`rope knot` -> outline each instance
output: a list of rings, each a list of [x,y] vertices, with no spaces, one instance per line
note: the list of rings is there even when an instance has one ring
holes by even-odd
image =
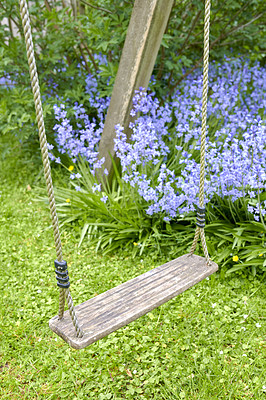
[[[201,207],[197,206],[197,212],[196,221],[196,225],[200,228],[204,228],[205,226],[205,214],[206,210],[205,207]]]
[[[69,279],[67,267],[67,262],[63,260],[64,261],[60,262],[57,260],[54,261],[55,266],[55,270],[57,282],[57,286],[61,288],[65,289],[69,288],[70,284]]]

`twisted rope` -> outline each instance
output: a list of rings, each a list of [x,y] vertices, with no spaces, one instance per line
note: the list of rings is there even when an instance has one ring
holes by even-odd
[[[58,220],[56,210],[53,186],[48,155],[47,142],[45,131],[41,98],[37,71],[34,53],[30,22],[27,4],[26,0],[19,0],[20,6],[20,11],[24,32],[31,82],[34,99],[37,120],[39,133],[40,144],[45,177],[47,187],[54,237],[57,259],[59,261],[63,261],[62,246],[60,236]],[[58,315],[59,319],[63,318],[66,297],[70,314],[78,337],[82,337],[82,332],[80,328],[75,314],[73,302],[69,289],[64,289],[60,288],[59,303],[59,311]]]
[[[204,208],[204,189],[205,167],[205,158],[206,136],[207,105],[208,83],[208,75],[209,53],[209,37],[210,15],[211,0],[205,0],[205,9],[204,32],[204,50],[203,77],[203,81],[202,104],[202,115],[201,138],[200,161],[200,178],[199,201],[199,206]],[[199,236],[200,234],[204,253],[206,260],[207,264],[210,265],[211,261],[209,256],[205,238],[204,229],[197,226],[194,239],[189,255],[193,254],[195,250]]]

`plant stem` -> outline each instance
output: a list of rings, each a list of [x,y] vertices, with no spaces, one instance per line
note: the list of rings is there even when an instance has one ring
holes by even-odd
[[[85,0],[80,0],[82,3],[88,6],[97,10],[98,10],[102,11],[106,13],[112,14],[114,13],[109,10],[98,6],[93,5]]]

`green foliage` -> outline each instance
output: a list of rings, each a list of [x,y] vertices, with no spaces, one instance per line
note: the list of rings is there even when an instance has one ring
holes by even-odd
[[[98,182],[94,176],[92,175],[88,166],[82,159],[75,165],[75,173],[80,173],[81,177],[78,181],[82,188],[79,192],[75,189],[77,182],[71,180],[70,187],[61,188],[57,188],[55,192],[57,203],[57,209],[62,225],[69,224],[77,222],[81,230],[81,234],[79,245],[81,245],[85,237],[88,237],[91,243],[96,246],[96,251],[100,249],[106,253],[113,252],[119,248],[130,249],[132,255],[141,254],[147,249],[151,250],[157,254],[161,252],[164,246],[161,242],[163,241],[165,245],[173,247],[179,242],[187,245],[188,240],[192,241],[193,229],[189,228],[189,235],[184,239],[180,233],[180,226],[178,223],[171,225],[166,223],[158,217],[154,218],[148,216],[145,211],[146,205],[134,188],[122,181],[114,163],[115,173],[115,179],[113,179],[111,187],[103,181],[100,182],[105,189],[100,192],[93,189]],[[182,251],[183,248],[177,247],[174,253]],[[106,202],[101,201],[106,195]],[[187,229],[184,224],[183,232]],[[171,238],[173,243],[170,244]]]
[[[247,211],[248,205],[253,205],[257,202],[264,201],[266,197],[265,192],[257,198],[243,198],[236,201],[232,202],[230,198],[224,198],[216,197],[211,204],[207,204],[206,211],[207,225],[205,229],[208,240],[208,246],[212,259],[221,267],[227,267],[223,270],[228,274],[235,272],[251,274],[254,276],[258,273],[265,273],[266,269],[266,248],[265,237],[266,229],[263,216],[259,219],[263,222],[254,221],[254,216]],[[238,260],[234,263],[233,256],[237,256]]]
[[[30,2],[30,12],[37,67],[39,71],[44,104],[48,117],[46,118],[47,132],[52,136],[53,121],[50,117],[50,108],[56,102],[58,97],[74,102],[86,103],[86,94],[84,94],[84,77],[90,73],[98,77],[100,93],[104,96],[111,94],[133,5],[132,1],[80,1],[77,15],[69,8],[65,8],[62,1],[38,1]],[[37,134],[30,124],[35,123],[33,103],[29,91],[30,86],[24,41],[17,0],[3,0],[0,5],[0,20],[6,19],[7,25],[0,25],[0,78],[5,77],[16,83],[16,90],[11,87],[9,92],[1,83],[0,87],[1,105],[1,133],[16,130],[21,139],[27,139],[31,133]],[[203,2],[199,0],[184,0],[175,2],[155,65],[154,74],[157,83],[154,90],[161,96],[172,91],[185,76],[201,63],[202,51],[203,16],[204,12]],[[263,0],[251,1],[229,1],[222,3],[216,0],[212,4],[211,27],[211,59],[219,60],[226,55],[247,56],[251,59],[264,62],[265,54],[265,26],[263,19],[265,8]],[[100,65],[95,54],[101,54],[107,57],[107,65]],[[62,62],[66,69],[62,71]],[[23,130],[19,131],[23,122]]]
[[[251,273],[254,277],[257,272],[265,273],[266,269],[266,249],[265,238],[266,230],[264,224],[254,221],[247,221],[234,224],[224,221],[218,221],[212,223],[205,228],[207,234],[210,239],[210,244],[209,246],[213,260],[218,263],[221,267],[230,266],[226,273],[231,274],[236,271],[240,272]],[[237,261],[233,262],[233,256],[237,256]]]

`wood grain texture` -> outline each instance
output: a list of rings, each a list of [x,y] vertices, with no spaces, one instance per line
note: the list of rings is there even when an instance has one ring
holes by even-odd
[[[218,266],[213,261],[209,267],[204,258],[196,255],[184,255],[176,259],[151,270],[133,279],[107,291],[75,307],[76,314],[84,334],[83,338],[77,338],[72,323],[68,310],[65,312],[63,320],[58,320],[57,316],[53,317],[49,322],[50,328],[67,342],[72,347],[76,349],[82,349],[142,316],[163,304],[207,277],[218,270]]]

